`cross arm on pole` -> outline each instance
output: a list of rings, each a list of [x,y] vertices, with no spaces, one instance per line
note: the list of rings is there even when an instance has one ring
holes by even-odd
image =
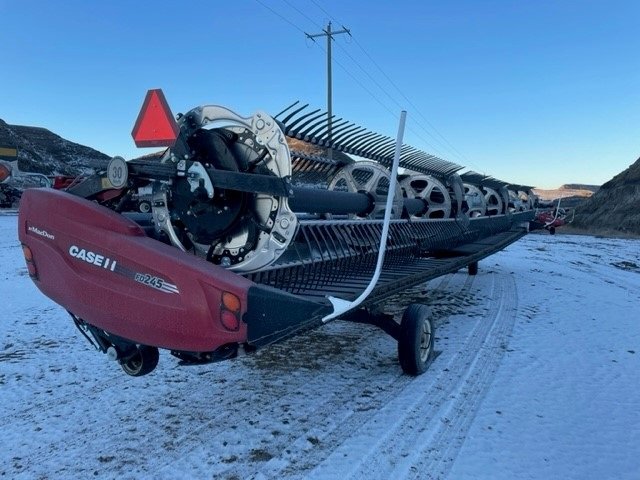
[[[328,122],[327,139],[328,145],[327,154],[329,159],[333,158],[332,143],[332,89],[331,44],[334,39],[334,35],[345,34],[352,36],[350,30],[343,25],[341,30],[333,31],[331,28],[331,21],[327,25],[326,29],[323,29],[322,33],[310,34],[304,32],[307,38],[308,38],[315,42],[315,38],[320,37],[327,37],[327,102]]]

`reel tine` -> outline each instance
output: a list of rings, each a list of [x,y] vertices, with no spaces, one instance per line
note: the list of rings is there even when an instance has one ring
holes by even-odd
[[[292,131],[293,131],[294,127],[305,119],[319,112],[320,111],[319,107],[317,110],[313,110],[303,115],[301,115],[289,124],[287,126],[287,130]],[[305,125],[312,120],[306,120],[308,121],[304,122],[300,128]],[[295,134],[291,135],[289,136],[295,136]]]
[[[391,139],[386,139],[386,141],[382,143],[374,150],[370,153],[368,154],[374,157],[378,157],[382,155],[383,153],[384,152],[394,148],[395,146],[395,141]]]
[[[372,152],[379,148],[380,146],[389,142],[389,138],[378,135],[372,139],[366,142],[357,149],[357,154],[366,158],[373,157]]]
[[[291,113],[285,118],[281,121],[285,126],[285,132],[283,133],[287,134],[290,129],[287,124],[288,124],[289,120],[309,106],[309,104],[306,104],[301,107],[295,110]]]
[[[291,136],[299,139],[303,139],[306,132],[314,128],[318,125],[327,120],[322,119],[318,122],[315,121],[327,115],[327,112],[321,112],[320,114],[316,115],[300,126],[291,132]],[[300,132],[305,129],[302,133]]]
[[[315,144],[317,138],[320,138],[320,134],[324,129],[328,129],[328,118],[321,121],[315,124],[304,132],[303,133],[304,140]],[[329,118],[333,119],[336,117],[333,115]],[[336,119],[339,121],[343,119]]]
[[[323,146],[328,146],[329,127],[328,122],[326,126],[327,130],[327,131],[322,133],[319,138],[319,144]],[[349,124],[349,121],[340,119],[340,121],[336,121],[336,123],[332,123],[332,135],[334,130],[345,125]]]
[[[368,139],[377,134],[370,132],[365,133],[356,135],[349,139],[347,141],[344,146],[348,149],[357,150],[359,144],[364,143]]]
[[[295,102],[288,106],[280,112],[274,116],[274,119],[278,119],[279,116],[283,114],[290,109],[297,105],[301,101],[297,100]]]
[[[335,143],[339,144],[343,138],[347,138],[351,135],[355,133],[361,133],[364,129],[361,127],[351,124],[348,128],[344,128],[333,132],[333,138]],[[336,147],[340,149],[343,149],[343,147]]]

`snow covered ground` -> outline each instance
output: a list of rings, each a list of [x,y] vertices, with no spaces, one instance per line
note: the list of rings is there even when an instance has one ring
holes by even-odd
[[[397,302],[423,301],[433,306],[439,355],[424,376],[413,378],[403,375],[397,362],[395,341],[372,327],[338,322],[236,360],[205,366],[179,367],[175,359],[162,351],[160,367],[149,376],[131,379],[79,335],[64,311],[40,294],[28,277],[16,238],[16,216],[0,216],[0,293],[2,316],[0,323],[0,420],[3,426],[0,454],[0,476],[7,478],[221,478],[225,479],[316,478],[589,479],[640,479],[640,241],[568,236],[531,235],[481,263],[479,276],[470,277],[461,271],[406,292]]]

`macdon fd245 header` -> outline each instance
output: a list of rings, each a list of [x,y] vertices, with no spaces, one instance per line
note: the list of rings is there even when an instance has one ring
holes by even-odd
[[[409,304],[399,324],[378,307],[391,295],[422,282],[466,267],[475,275],[479,261],[524,236],[534,215],[535,198],[530,187],[512,184],[472,172],[458,173],[464,168],[401,143],[403,121],[397,139],[382,136],[341,119],[334,119],[330,134],[327,113],[296,102],[274,117],[260,111],[245,118],[222,106],[201,106],[174,118],[161,91],[150,90],[132,132],[138,146],[167,147],[159,158],[112,159],[107,168],[83,179],[67,183],[64,190],[47,188],[26,190],[20,203],[19,234],[30,276],[41,291],[68,311],[83,336],[134,377],[150,373],[157,365],[161,348],[185,362],[210,362],[234,357],[240,349],[249,352],[335,318],[378,326],[397,340],[401,369],[415,375],[424,372],[432,358],[434,335],[427,305]],[[146,212],[134,211],[132,199],[147,198]]]

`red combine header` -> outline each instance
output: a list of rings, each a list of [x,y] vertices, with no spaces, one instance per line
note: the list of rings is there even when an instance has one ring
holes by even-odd
[[[395,141],[348,122],[334,122],[330,141],[327,132],[328,114],[293,104],[274,118],[262,111],[245,118],[221,106],[200,106],[174,119],[161,90],[149,91],[132,133],[137,146],[168,147],[160,159],[125,160],[115,156],[106,169],[60,189],[26,190],[20,206],[19,235],[31,277],[41,291],[67,310],[83,335],[98,349],[119,362],[126,373],[137,376],[151,372],[158,363],[158,349],[166,349],[185,362],[209,362],[234,357],[239,349],[250,351],[335,318],[376,325],[398,340],[399,362],[406,373],[419,374],[427,368],[433,353],[433,331],[426,307],[414,305],[407,309],[400,324],[375,308],[392,295],[411,286],[466,267],[475,275],[479,261],[524,236],[534,215],[531,187],[510,184],[471,172],[459,175],[462,167],[402,144],[402,126]],[[343,153],[326,158],[321,147],[313,154],[289,150],[287,136]],[[144,198],[146,209],[130,208]],[[398,165],[407,173],[397,175]]]

